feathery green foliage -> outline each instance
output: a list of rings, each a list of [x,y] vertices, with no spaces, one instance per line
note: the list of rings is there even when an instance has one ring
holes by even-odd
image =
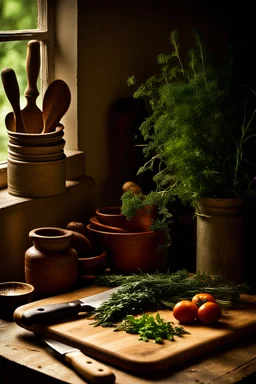
[[[157,59],[160,69],[160,73],[151,77],[138,87],[134,94],[135,98],[148,98],[152,109],[152,114],[141,124],[140,129],[145,142],[144,154],[148,161],[139,169],[138,174],[150,170],[154,172],[153,179],[156,184],[155,196],[159,194],[169,201],[178,197],[184,203],[190,202],[193,206],[202,197],[241,197],[256,193],[252,186],[255,175],[255,164],[252,164],[247,149],[255,145],[256,130],[253,126],[255,119],[255,109],[248,117],[246,109],[246,98],[236,98],[241,92],[233,82],[232,73],[228,65],[226,70],[216,68],[208,61],[199,37],[195,34],[196,40],[195,46],[189,53],[189,62],[186,69],[180,57],[177,30],[171,32],[170,41],[173,48],[171,54],[160,54]],[[135,77],[131,76],[127,81],[128,85],[137,85]],[[250,96],[256,97],[253,91],[249,90]],[[243,116],[238,115],[243,111]]]
[[[121,198],[122,203],[121,208],[121,213],[129,220],[133,218],[137,210],[141,208],[144,208],[149,211],[152,210],[153,206],[157,206],[158,213],[157,218],[152,222],[151,229],[152,231],[160,230],[168,232],[169,226],[172,222],[172,214],[168,211],[167,207],[168,201],[168,197],[164,194],[156,192],[152,192],[146,195],[142,193],[136,194],[129,190],[122,195]]]

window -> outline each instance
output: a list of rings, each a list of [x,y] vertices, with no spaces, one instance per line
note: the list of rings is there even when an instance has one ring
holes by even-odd
[[[19,84],[20,96],[20,108],[24,108],[26,101],[23,95],[27,84],[26,71],[26,60],[27,44],[29,40],[36,40],[40,41],[41,47],[41,58],[40,73],[38,83],[38,87],[40,94],[36,101],[39,108],[41,101],[40,96],[50,81],[53,74],[53,66],[49,47],[53,47],[53,36],[51,23],[52,19],[51,15],[52,11],[50,4],[47,0],[1,0],[0,5],[0,71],[6,67],[11,67],[15,72]],[[8,112],[12,111],[12,108],[0,82],[0,188],[4,182],[1,175],[6,167],[7,151],[7,145],[8,141],[5,123],[5,117]]]

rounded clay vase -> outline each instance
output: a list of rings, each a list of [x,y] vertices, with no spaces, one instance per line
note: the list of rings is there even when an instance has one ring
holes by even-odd
[[[69,246],[74,232],[64,229],[52,227],[41,227],[30,231],[29,236],[33,242],[33,246],[28,249],[25,253],[25,276],[26,282],[33,285],[35,289],[35,293],[42,295],[56,294],[70,290],[75,286],[78,276],[78,261],[77,252]]]

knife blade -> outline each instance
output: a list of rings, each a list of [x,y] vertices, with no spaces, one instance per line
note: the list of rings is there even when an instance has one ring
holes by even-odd
[[[117,292],[121,287],[121,285],[98,294],[83,298],[78,300],[72,301],[53,304],[49,304],[25,310],[23,314],[21,319],[22,323],[26,326],[31,326],[37,324],[44,324],[60,322],[76,316],[80,313],[87,313],[91,312],[95,309],[99,308],[101,304],[109,299],[112,294]]]
[[[47,338],[43,338],[44,342],[51,348],[64,358],[66,362],[70,364],[78,373],[90,383],[101,384],[111,384],[115,382],[115,376],[113,372],[106,366],[89,357],[85,355],[78,349],[69,346],[63,343]]]

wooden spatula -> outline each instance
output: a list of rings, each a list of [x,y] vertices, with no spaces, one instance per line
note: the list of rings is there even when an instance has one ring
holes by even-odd
[[[21,114],[25,125],[26,131],[29,133],[40,133],[43,128],[43,124],[42,111],[38,108],[36,104],[36,100],[39,94],[37,87],[37,81],[39,73],[40,67],[40,42],[36,40],[32,40],[28,42],[27,49],[27,57],[26,62],[27,78],[28,84],[24,94],[27,100],[27,104],[24,109],[21,110]],[[15,124],[14,117],[12,111],[6,115],[6,124],[9,130],[15,131]]]
[[[3,85],[8,99],[13,109],[13,120],[14,124],[10,125],[7,116],[5,121],[7,129],[11,131],[23,132],[25,133],[26,131],[22,117],[20,109],[20,93],[17,78],[15,73],[12,68],[6,68],[1,71],[1,76]]]
[[[45,93],[43,100],[43,109],[42,113],[43,115],[44,127],[42,133],[46,133],[54,131],[59,123],[62,117],[64,116],[68,109],[71,101],[71,95],[70,90],[67,84],[63,80],[57,79],[52,82],[48,87]]]

